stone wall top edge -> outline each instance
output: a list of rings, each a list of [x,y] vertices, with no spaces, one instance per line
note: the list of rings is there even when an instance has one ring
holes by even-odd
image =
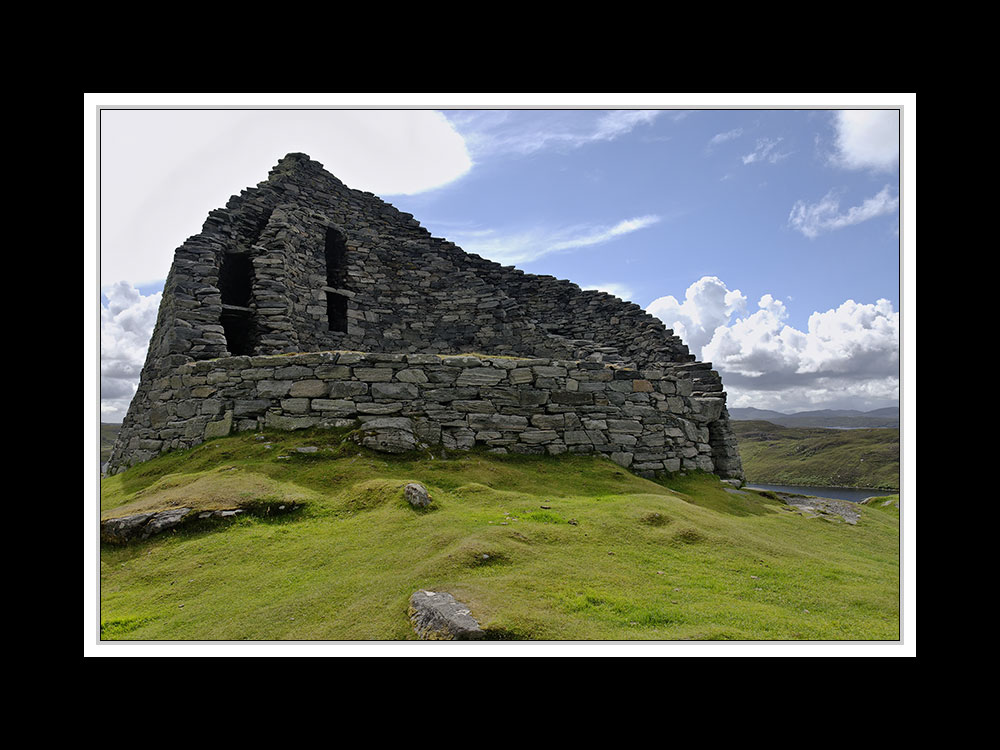
[[[341,364],[350,365],[381,364],[400,364],[418,367],[428,365],[475,366],[473,360],[489,364],[498,363],[516,363],[515,367],[531,367],[550,366],[571,369],[610,369],[637,373],[634,377],[643,377],[647,379],[662,379],[657,373],[661,372],[673,378],[688,377],[688,372],[677,364],[668,362],[632,367],[623,364],[541,357],[520,357],[474,353],[451,354],[443,353],[393,353],[351,350],[328,350],[324,351],[234,356],[191,361],[179,366],[179,371],[204,372],[219,369],[240,369],[297,365]]]

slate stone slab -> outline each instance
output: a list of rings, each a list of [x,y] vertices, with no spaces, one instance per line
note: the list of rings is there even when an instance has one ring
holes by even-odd
[[[106,520],[101,523],[101,540],[108,543],[121,544],[137,539],[144,540],[153,535],[175,527],[184,521],[193,510],[189,508],[179,508],[155,513],[144,513]]]

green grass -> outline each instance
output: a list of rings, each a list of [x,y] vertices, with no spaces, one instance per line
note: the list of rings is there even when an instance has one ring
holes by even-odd
[[[900,498],[899,494],[894,494],[869,498],[865,504],[865,507],[870,507],[892,515],[898,518],[900,514]]]
[[[785,427],[764,421],[733,421],[733,425],[747,481],[753,483],[818,486],[862,487],[899,491],[899,429],[863,429],[841,430],[815,428]]]
[[[104,517],[176,505],[266,507],[293,501],[302,507],[281,515],[244,515],[222,521],[196,521],[171,532],[124,546],[102,546],[100,570],[102,640],[414,640],[406,614],[409,595],[419,588],[447,591],[466,604],[492,638],[554,640],[896,640],[899,636],[898,516],[880,507],[862,506],[858,526],[801,517],[767,496],[728,494],[714,475],[694,474],[659,483],[639,478],[604,458],[585,456],[500,456],[483,452],[386,456],[359,449],[335,431],[268,433],[262,442],[249,432],[160,457],[102,481],[101,506]],[[427,509],[411,509],[402,496],[409,481],[423,482],[434,500]],[[318,453],[298,454],[295,446],[318,445]]]

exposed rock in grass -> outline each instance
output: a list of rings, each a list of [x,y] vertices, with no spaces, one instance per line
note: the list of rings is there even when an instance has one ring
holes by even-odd
[[[857,509],[858,504],[847,501],[825,498],[789,494],[785,493],[776,493],[779,499],[803,513],[808,517],[825,517],[829,519],[835,516],[840,517],[849,524],[856,525],[860,515]]]
[[[154,534],[159,533],[175,527],[184,521],[193,510],[190,508],[179,508],[153,513],[142,513],[120,518],[104,520],[101,524],[101,540],[110,543],[125,543],[134,539],[145,539]]]
[[[198,514],[198,519],[215,518],[223,518],[232,517],[243,513],[245,511],[241,509],[222,509],[224,510],[204,511]],[[284,510],[286,506],[279,506],[279,510]]]
[[[477,620],[471,616],[470,610],[449,593],[420,590],[410,596],[409,616],[414,630],[422,640],[481,640],[485,635]]]
[[[430,504],[432,499],[425,488],[420,483],[408,483],[404,489],[404,496],[411,506],[418,507],[426,507]]]

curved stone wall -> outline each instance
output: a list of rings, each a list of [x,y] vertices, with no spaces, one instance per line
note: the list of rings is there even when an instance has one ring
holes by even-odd
[[[480,444],[498,452],[547,454],[600,452],[640,475],[652,477],[670,471],[701,469],[726,477],[741,476],[734,444],[723,439],[728,432],[721,394],[697,394],[692,369],[683,365],[633,369],[590,361],[457,355],[333,352],[235,357],[185,363],[150,392],[151,409],[139,419],[127,444],[116,445],[113,461],[119,471],[164,451],[194,446],[207,439],[245,430],[357,426],[359,442],[378,451],[401,452],[433,444],[461,450]]]

